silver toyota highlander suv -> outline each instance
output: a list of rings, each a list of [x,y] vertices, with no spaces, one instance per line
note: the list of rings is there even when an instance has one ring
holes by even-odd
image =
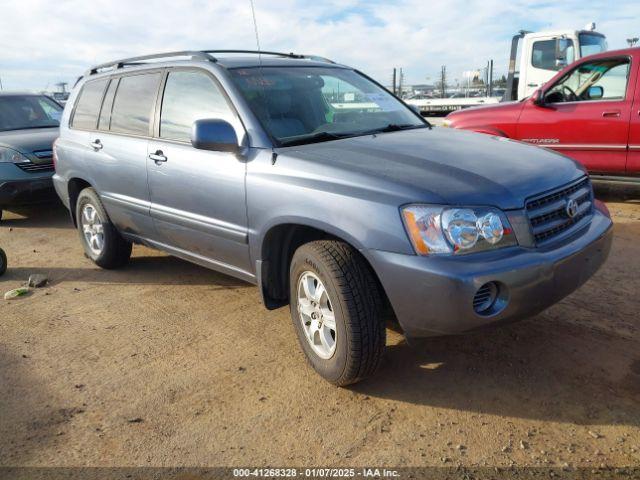
[[[435,128],[373,80],[351,68],[318,57],[268,52],[222,51],[192,51],[133,58],[92,67],[78,83],[66,105],[54,151],[56,161],[55,188],[69,210],[87,255],[101,268],[118,268],[129,260],[132,243],[144,244],[258,285],[267,309],[289,305],[293,324],[309,362],[322,377],[340,386],[355,382],[375,371],[385,348],[385,317],[392,312],[408,337],[457,334],[534,315],[578,288],[602,265],[610,251],[612,224],[605,206],[594,199],[589,178],[577,163],[560,155],[504,139],[467,132]]]

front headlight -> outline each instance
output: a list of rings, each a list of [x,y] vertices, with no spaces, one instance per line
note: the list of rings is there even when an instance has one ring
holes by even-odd
[[[416,252],[421,255],[442,254],[454,254],[467,253],[515,245],[517,242],[505,214],[499,210],[491,207],[457,208],[423,205],[410,205],[402,209],[402,216],[410,239]]]
[[[26,162],[30,160],[19,152],[10,148],[0,146],[0,162],[11,163],[17,163]]]
[[[450,119],[444,119],[442,122],[442,127],[450,127],[450,126],[452,122]]]

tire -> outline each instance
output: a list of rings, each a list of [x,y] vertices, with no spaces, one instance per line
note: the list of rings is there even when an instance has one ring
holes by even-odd
[[[78,232],[86,255],[97,265],[105,269],[114,269],[125,265],[129,260],[132,248],[132,244],[124,239],[111,222],[105,209],[96,192],[91,188],[86,188],[79,193],[76,205],[76,216]],[[96,235],[95,239],[92,234]]]
[[[295,251],[290,268],[290,306],[292,320],[302,349],[311,365],[320,376],[339,387],[355,383],[373,374],[379,365],[384,353],[386,341],[385,323],[382,313],[382,298],[375,278],[368,265],[356,250],[341,241],[322,240],[304,244]],[[318,297],[320,283],[326,293]]]
[[[7,268],[7,258],[5,252],[0,247],[0,276],[1,276],[6,272]]]

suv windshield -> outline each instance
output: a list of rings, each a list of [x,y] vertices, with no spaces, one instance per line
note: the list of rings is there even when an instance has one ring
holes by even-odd
[[[385,90],[353,70],[331,67],[257,67],[230,70],[236,84],[265,129],[283,146],[324,141],[371,133],[426,127],[429,125]]]
[[[594,54],[602,52],[607,50],[607,42],[605,37],[601,35],[583,33],[579,33],[579,37],[581,57],[583,57]]]
[[[9,95],[5,96],[0,96],[0,131],[18,130],[42,128],[58,127],[62,111],[62,107],[48,97],[35,95]]]

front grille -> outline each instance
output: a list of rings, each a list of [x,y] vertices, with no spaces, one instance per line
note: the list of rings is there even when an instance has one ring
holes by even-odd
[[[585,178],[573,184],[543,195],[533,198],[526,203],[526,210],[536,245],[540,245],[550,241],[564,233],[568,233],[579,224],[581,220],[593,213],[593,197],[591,185],[589,178]],[[576,202],[577,207],[574,215],[570,216],[568,212],[568,205],[571,200]]]
[[[38,164],[30,162],[23,162],[14,164],[24,171],[34,173],[46,172],[50,172],[54,171],[54,167],[53,162],[42,163]]]

